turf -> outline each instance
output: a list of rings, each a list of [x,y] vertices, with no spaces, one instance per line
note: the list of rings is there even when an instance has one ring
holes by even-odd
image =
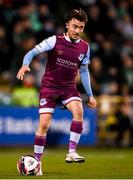
[[[55,148],[47,149],[45,152],[45,157],[43,157],[43,171],[44,175],[39,177],[35,176],[23,176],[18,173],[16,167],[16,163],[19,158],[23,155],[26,154],[30,154],[32,153],[32,149],[25,149],[19,148],[13,149],[15,148],[5,149],[5,148],[0,150],[0,179],[129,179],[133,178],[133,157],[132,153],[133,149],[123,148],[124,149],[108,148],[91,148],[87,147],[89,148],[78,149],[78,152],[80,152],[80,154],[85,156],[86,162],[81,164],[74,163],[70,164],[66,164],[64,160],[64,157],[66,153],[66,149],[62,148],[58,148],[54,149]]]

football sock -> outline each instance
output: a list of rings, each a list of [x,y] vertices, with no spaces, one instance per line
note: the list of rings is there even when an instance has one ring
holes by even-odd
[[[78,121],[73,120],[70,127],[70,133],[69,148],[69,152],[74,152],[76,149],[78,142],[79,142],[83,127],[83,123]]]
[[[46,142],[46,136],[41,136],[35,135],[34,148],[34,156],[40,161],[43,154],[44,147]]]

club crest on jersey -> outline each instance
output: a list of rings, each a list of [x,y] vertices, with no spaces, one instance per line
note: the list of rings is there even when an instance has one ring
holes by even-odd
[[[84,57],[84,54],[80,54],[78,58],[81,62],[82,61]]]
[[[40,99],[40,105],[42,106],[46,104],[47,102],[45,98],[44,99]]]

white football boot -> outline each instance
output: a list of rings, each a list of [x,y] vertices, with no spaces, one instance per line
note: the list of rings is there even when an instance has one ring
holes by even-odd
[[[85,160],[85,158],[79,155],[74,151],[75,152],[71,152],[66,155],[66,160],[65,158],[66,163],[70,163],[74,162],[79,163],[83,163]]]
[[[43,175],[42,170],[42,163],[40,161],[40,169],[36,175],[36,176],[40,176]]]

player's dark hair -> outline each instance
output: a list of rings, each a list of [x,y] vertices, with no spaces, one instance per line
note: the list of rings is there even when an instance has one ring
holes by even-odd
[[[88,18],[86,12],[84,10],[80,9],[79,10],[77,9],[73,9],[69,12],[68,13],[66,16],[66,22],[68,22],[74,18],[75,19],[79,20],[79,21],[87,23],[88,22]]]

